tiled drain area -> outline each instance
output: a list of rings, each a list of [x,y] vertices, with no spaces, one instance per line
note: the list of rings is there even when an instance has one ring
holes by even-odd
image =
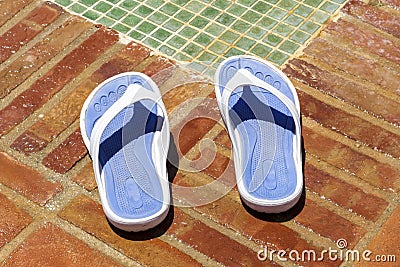
[[[279,66],[283,65],[289,58],[313,36],[347,0],[308,0],[304,1],[284,0],[238,0],[234,1],[218,0],[173,0],[169,1],[159,0],[136,1],[132,0],[51,0],[54,2],[92,21],[106,25],[132,38],[177,60],[186,61],[196,60],[197,62],[217,63],[227,57],[240,54],[252,54],[265,58]]]

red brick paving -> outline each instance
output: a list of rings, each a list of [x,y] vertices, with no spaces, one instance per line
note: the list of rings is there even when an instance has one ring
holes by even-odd
[[[254,255],[254,251],[243,245],[231,239],[223,234],[186,214],[182,211],[178,209],[175,209],[174,217],[174,221],[168,231],[168,232],[184,242],[226,266],[256,266],[260,264],[260,262]],[[276,265],[266,261],[265,266]]]
[[[148,241],[138,241],[142,238],[147,239],[149,237],[132,234],[128,234],[125,238],[118,235],[112,230],[105,217],[101,205],[95,202],[89,198],[81,195],[72,200],[61,212],[58,216],[70,222],[122,252],[126,255],[144,264],[154,266],[178,266],[197,265],[195,260],[161,240],[156,238],[152,238]],[[129,239],[138,240],[133,242]]]
[[[2,63],[19,50],[22,46],[26,44],[30,41],[36,36],[46,27],[60,16],[61,10],[56,6],[52,4],[46,3],[36,8],[31,12],[21,21],[0,37],[0,62]]]
[[[108,48],[118,40],[117,33],[103,27],[93,34],[78,47],[65,57],[45,75],[39,79],[28,89],[15,98],[9,105],[0,111],[0,134],[5,134],[16,125],[24,120],[34,111],[39,108],[44,104],[67,84],[84,70],[87,66],[95,61],[99,55],[107,51]]]
[[[367,155],[360,153],[354,148],[345,145],[335,140],[320,134],[315,130],[312,130],[307,127],[303,127],[303,131],[304,145],[306,150],[321,159],[341,169],[346,170],[372,185],[385,189],[394,189],[396,180],[400,173],[399,169],[383,163],[378,162],[377,160]]]
[[[362,27],[351,22],[345,20],[341,18],[336,22],[330,23],[327,28],[326,32],[333,35],[341,40],[347,40],[351,43],[357,47],[365,49],[372,55],[377,55],[392,62],[399,64],[400,62],[400,45],[399,41],[392,38],[388,38],[387,36],[383,36],[375,29]]]
[[[123,266],[104,255],[100,252],[90,248],[88,245],[62,230],[49,223],[43,226],[32,234],[18,247],[15,250],[3,264],[3,266]]]
[[[96,26],[65,13],[63,34],[66,30],[72,35],[60,34],[61,28],[54,27],[45,34],[52,38],[39,40],[35,37],[58,19],[62,10],[54,5],[18,0],[12,5],[4,1],[0,3],[4,16],[0,17],[0,27],[13,16],[16,23],[0,37],[1,61],[11,60],[0,72],[0,94],[3,101],[0,112],[0,190],[0,243],[3,247],[15,239],[0,255],[3,265],[119,265],[118,261],[103,254],[98,248],[106,246],[126,256],[126,260],[149,266],[186,266],[213,265],[217,262],[229,266],[258,266],[257,249],[266,246],[270,249],[321,251],[341,238],[346,239],[349,248],[369,249],[376,254],[400,254],[395,242],[400,236],[395,229],[400,215],[398,198],[400,167],[400,123],[399,96],[400,50],[398,0],[382,0],[379,5],[350,0],[335,21],[330,23],[302,52],[282,68],[293,81],[299,94],[303,118],[303,134],[305,153],[304,175],[306,188],[305,196],[295,208],[283,214],[267,215],[253,212],[243,206],[236,188],[231,188],[235,178],[229,136],[217,123],[220,119],[212,84],[189,82],[188,75],[173,67],[176,63],[135,42],[115,45],[118,41],[117,33],[104,27]],[[177,88],[166,91],[163,99],[173,124],[172,135],[180,157],[195,158],[189,165],[202,171],[198,174],[179,171],[174,179],[174,184],[189,187],[186,191],[174,187],[175,204],[187,201],[195,203],[211,196],[221,196],[210,204],[190,208],[174,207],[165,222],[153,230],[143,233],[124,233],[111,227],[105,217],[98,199],[92,168],[77,125],[80,109],[84,100],[94,87],[105,79],[123,71],[141,71],[153,77],[164,91],[173,83]],[[81,240],[79,234],[68,234],[65,227],[78,227],[92,236],[91,241]],[[341,262],[326,261],[319,263],[297,260],[296,264],[308,266],[338,266]],[[216,143],[215,149],[207,147],[199,155],[198,143],[208,136]],[[191,191],[190,188],[210,183],[216,180],[222,181],[206,191]],[[112,46],[116,52],[102,65],[94,61],[107,53]],[[19,235],[33,220],[40,229]],[[35,65],[12,77],[7,74],[31,63]],[[82,81],[73,88],[65,89],[79,74]],[[57,55],[61,60],[52,67],[45,64]],[[29,88],[20,88],[27,77],[33,81]],[[52,105],[46,105],[41,116],[34,112],[42,107],[53,99]],[[282,263],[276,257],[274,262],[263,262],[266,266]],[[29,8],[22,16],[18,11],[28,4]],[[222,196],[218,190],[229,189],[229,194]],[[70,52],[63,56],[59,56],[67,46]],[[65,192],[76,192],[77,197],[72,198]],[[197,99],[200,104],[194,105],[187,100]],[[83,72],[90,65],[94,73]],[[10,36],[26,30],[26,35]],[[20,49],[18,56],[10,57]],[[13,42],[16,37],[21,43]]]
[[[7,197],[0,193],[0,233],[1,231],[0,240],[0,248],[13,239],[22,230],[32,221],[32,217],[24,211],[19,208],[10,200]]]
[[[333,128],[341,133],[354,140],[357,140],[370,147],[382,151],[395,157],[400,157],[400,136],[382,128],[364,119],[354,115],[352,115],[338,108],[318,100],[311,95],[306,93],[303,91],[298,91],[302,114],[309,117],[328,128]],[[298,83],[294,83],[300,88],[305,85]],[[357,128],[353,126],[357,124]]]
[[[305,163],[305,182],[308,188],[326,198],[331,200],[337,204],[354,212],[365,217],[367,219],[374,220],[378,219],[388,205],[387,201],[373,195],[367,193],[358,187],[337,178],[323,171],[308,163]]]
[[[19,162],[15,159],[3,152],[0,152],[0,182],[4,185],[18,192],[36,203],[43,205],[50,199],[62,190],[61,184],[57,183],[53,183],[49,181],[39,172]]]
[[[84,143],[79,129],[74,132],[61,144],[44,158],[42,162],[45,166],[53,170],[58,173],[64,174],[69,170],[75,165],[77,161],[84,157],[87,153],[86,147]]]
[[[344,12],[348,14],[358,18],[367,23],[368,23],[377,28],[387,32],[395,36],[396,37],[400,38],[400,21],[398,18],[398,14],[394,14],[390,12],[385,11],[375,6],[369,5],[359,0],[350,0],[342,10]]]
[[[371,260],[377,260],[376,256],[379,256],[381,260],[388,259],[392,256],[396,256],[393,258],[392,257],[392,262],[385,263],[379,263],[385,266],[396,266],[396,262],[398,262],[400,253],[400,248],[398,245],[398,226],[400,218],[400,208],[398,207],[392,214],[386,222],[384,223],[379,231],[372,241],[367,245],[366,249],[370,250],[373,253],[370,257]],[[375,264],[371,262],[370,263],[363,260],[360,266],[369,266]],[[393,261],[394,259],[397,261]]]
[[[97,185],[94,176],[93,165],[91,162],[84,165],[84,166],[77,174],[72,177],[72,180],[81,186],[90,191],[91,191],[97,187]]]
[[[0,25],[1,27],[5,23],[22,9],[33,1],[34,0],[16,0],[11,2],[9,1],[3,1],[0,3],[0,7],[2,11],[2,15],[0,18]]]
[[[84,101],[93,89],[95,87],[104,80],[122,72],[130,71],[134,71],[138,64],[149,56],[149,50],[131,43],[113,57],[92,74],[91,78],[86,80],[54,107],[50,110],[49,115],[40,120],[33,125],[13,142],[12,147],[16,150],[24,153],[27,155],[42,150],[49,143],[72,124],[78,118]]]
[[[32,74],[61,51],[81,34],[85,30],[91,25],[84,20],[73,17],[55,30],[28,51],[19,57],[7,67],[0,72],[0,77],[2,77],[0,84],[0,98],[2,98],[23,82]],[[63,36],[63,38],[59,37]]]
[[[284,70],[290,76],[301,81],[309,86],[317,88],[333,96],[341,99],[370,112],[376,116],[381,117],[394,124],[400,125],[400,111],[398,108],[398,103],[390,97],[380,93],[373,89],[368,85],[361,84],[355,81],[338,75],[327,70],[322,69],[308,62],[298,59],[292,59]]]

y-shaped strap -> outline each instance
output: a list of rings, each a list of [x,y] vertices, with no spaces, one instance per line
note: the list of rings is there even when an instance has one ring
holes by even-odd
[[[93,128],[90,138],[90,152],[92,156],[93,164],[96,178],[99,185],[104,188],[105,183],[101,178],[99,156],[100,143],[103,132],[109,123],[125,108],[134,103],[147,99],[153,101],[156,106],[161,109],[164,118],[161,130],[161,135],[159,140],[159,144],[156,145],[158,150],[162,145],[161,149],[166,154],[168,152],[166,148],[169,146],[169,124],[166,111],[156,84],[151,79],[149,81],[151,88],[157,88],[155,91],[151,91],[138,84],[132,84],[128,86],[124,95],[119,99],[98,119]],[[159,175],[166,173],[165,164],[155,164],[155,166]]]
[[[301,148],[300,136],[301,136],[300,114],[294,103],[285,95],[277,89],[260,79],[255,76],[246,69],[239,69],[224,87],[221,99],[221,103],[223,104],[222,112],[226,122],[228,129],[232,134],[234,131],[232,123],[229,119],[229,99],[231,95],[235,89],[241,86],[256,86],[270,92],[283,102],[288,109],[292,115],[295,125],[296,137],[296,151],[299,151]]]

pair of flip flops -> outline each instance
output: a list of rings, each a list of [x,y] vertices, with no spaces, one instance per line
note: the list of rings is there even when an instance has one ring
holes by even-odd
[[[105,81],[95,88],[85,102],[81,112],[80,123],[82,136],[92,158],[95,176],[105,214],[113,225],[125,231],[142,231],[153,227],[163,221],[168,212],[170,204],[170,195],[168,177],[166,166],[170,133],[167,113],[157,86],[151,79],[142,73],[131,72],[117,75]],[[269,63],[257,58],[248,56],[239,56],[229,58],[222,62],[215,75],[215,89],[219,107],[233,145],[236,178],[239,192],[244,202],[252,209],[263,212],[276,213],[285,211],[295,205],[301,194],[303,186],[301,147],[301,133],[299,101],[293,85],[283,73]]]

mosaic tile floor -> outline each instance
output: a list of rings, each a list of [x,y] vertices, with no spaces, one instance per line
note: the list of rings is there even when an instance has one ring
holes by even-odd
[[[106,25],[132,38],[177,60],[216,63],[229,56],[241,54],[251,54],[259,56],[281,66],[318,31],[341,6],[347,0],[307,0],[303,1],[285,0],[239,0],[235,1],[217,0],[198,1],[194,0],[174,0],[170,1],[158,0],[137,1],[127,0],[52,0],[71,11],[97,23]]]

